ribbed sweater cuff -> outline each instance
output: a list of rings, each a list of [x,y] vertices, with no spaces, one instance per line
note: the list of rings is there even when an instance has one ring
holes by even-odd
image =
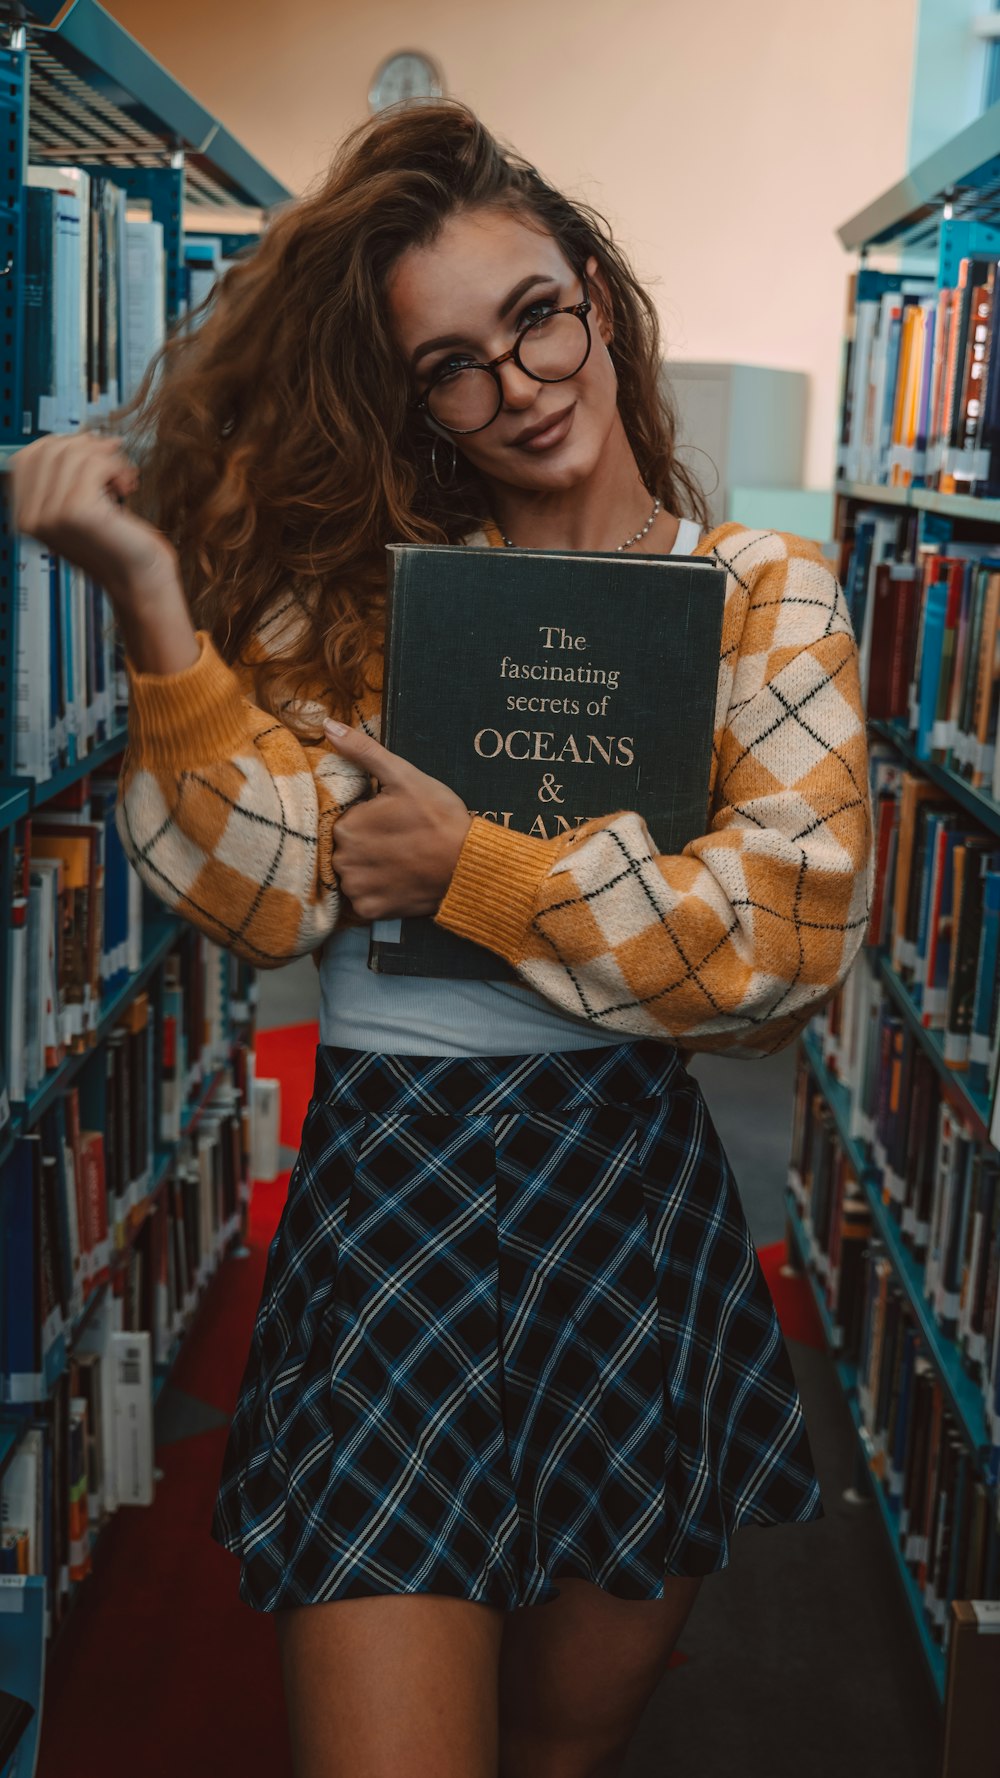
[[[219,654],[207,630],[196,630],[201,652],[197,660],[180,671],[161,674],[136,670],[126,653],[125,660],[129,690],[128,720],[129,741],[140,766],[186,769],[231,757],[245,747],[247,739],[244,701],[237,676]]]
[[[519,832],[477,815],[473,816],[447,890],[434,917],[436,923],[491,950],[515,966],[523,953],[525,934],[535,903],[536,890],[552,866],[553,850],[548,842]]]

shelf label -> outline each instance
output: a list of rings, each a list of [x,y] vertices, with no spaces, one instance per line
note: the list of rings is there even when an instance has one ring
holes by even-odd
[[[45,1379],[41,1373],[32,1373],[23,1372],[9,1374],[4,1380],[4,1399],[11,1404],[29,1404],[44,1399],[46,1394]],[[0,1580],[7,1578],[0,1575]]]
[[[978,1629],[981,1633],[992,1634],[1000,1634],[1000,1601],[974,1601],[970,1602],[975,1615]]]
[[[960,479],[976,480],[988,478],[990,471],[990,451],[982,449],[953,447],[942,447],[940,465],[941,471]]]

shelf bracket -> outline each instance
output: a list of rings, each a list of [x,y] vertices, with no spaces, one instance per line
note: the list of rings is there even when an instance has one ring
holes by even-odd
[[[1000,257],[1000,229],[976,220],[945,217],[940,226],[938,269],[938,288],[958,286],[960,260],[973,255],[995,258]]]

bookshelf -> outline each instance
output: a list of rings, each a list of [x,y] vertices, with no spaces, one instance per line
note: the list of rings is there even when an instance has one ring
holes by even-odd
[[[25,366],[25,227],[28,164],[78,168],[111,181],[163,228],[164,317],[169,328],[187,309],[186,225],[197,223],[207,236],[215,212],[223,224],[214,234],[225,257],[251,251],[268,213],[293,196],[95,0],[39,0],[31,6],[0,3],[0,172],[7,195],[0,220],[0,320],[7,344],[0,378],[0,464],[30,440],[21,428]],[[152,1365],[151,1398],[155,1406],[216,1265],[244,1231],[249,1188],[248,1142],[256,988],[252,971],[193,931],[142,888],[141,948],[107,980],[81,1046],[74,1045],[15,1101],[0,1131],[0,1211],[13,1177],[15,1156],[72,1092],[91,1092],[115,1033],[144,1000],[149,1006],[146,1166],[136,1198],[113,1225],[105,1274],[64,1322],[61,1341],[38,1394],[16,1396],[8,1386],[6,1350],[0,1356],[0,1488],[31,1428],[49,1408],[71,1357],[95,1331],[156,1223],[174,1245],[166,1201],[206,1132],[243,1125],[240,1208],[213,1224],[211,1250],[199,1250],[199,1266],[169,1327],[169,1345]],[[16,773],[15,686],[18,664],[18,546],[0,500],[0,1051],[11,1029],[12,913],[17,834],[36,819],[68,807],[85,819],[94,773],[113,773],[127,738],[119,673],[103,739],[45,778]],[[211,1008],[212,1043],[190,1054],[171,1109],[173,1138],[163,1139],[165,997],[172,987],[166,971],[180,945],[182,966],[206,971],[218,994]],[[40,1707],[13,1758],[32,1770]],[[53,1618],[56,1637],[84,1582],[80,1580]],[[24,1588],[34,1623],[38,1579],[28,1576]],[[30,1701],[40,1706],[44,1672],[35,1670]],[[5,1277],[4,1215],[0,1213],[0,1282]],[[84,1527],[91,1553],[111,1518],[105,1517],[99,1532]],[[0,1330],[7,1325],[0,1299]]]
[[[1000,525],[1000,500],[955,494],[946,494],[923,488],[896,488],[880,484],[865,485],[839,481],[833,489],[836,495],[867,505],[890,505],[937,513],[957,520],[962,519],[990,525]]]
[[[994,1538],[1000,1510],[1000,1451],[981,1385],[958,1338],[945,1331],[927,1289],[924,1259],[916,1256],[893,1206],[893,1187],[856,1097],[861,1088],[835,1072],[842,1039],[843,988],[831,1023],[827,1006],[799,1038],[796,1126],[785,1201],[789,1258],[808,1278],[858,1440],[857,1482],[875,1501],[938,1701],[945,1703],[949,1644],[935,1633],[931,1598],[938,1584],[918,1585],[914,1551],[904,1554],[907,1526],[901,1525],[899,1476],[889,1485],[892,1458],[872,1439],[863,1404],[859,1365],[845,1357],[845,1347],[860,1340],[862,1355],[871,1356],[865,1336],[839,1323],[830,1300],[841,1287],[840,1257],[833,1259],[817,1239],[798,1161],[823,1147],[799,1145],[800,1101],[821,1104],[825,1137],[831,1135],[859,1215],[867,1215],[865,1247],[873,1251],[900,1309],[900,1324],[912,1330],[950,1424],[953,1445],[962,1445],[969,1489],[986,1490]],[[895,252],[904,276],[930,277],[939,291],[957,286],[960,261],[970,254],[1000,261],[1000,110],[998,103],[838,229],[842,246],[859,254],[858,290],[872,253]],[[952,539],[1000,554],[1000,499],[929,488],[915,458],[909,486],[851,479],[844,460],[844,433],[838,443],[838,473],[834,486],[837,540],[854,547],[856,517],[863,509],[914,517],[906,534],[914,551],[937,549],[946,554]],[[867,941],[851,972],[868,971],[912,1050],[929,1063],[940,1104],[951,1109],[969,1139],[997,1159],[990,1141],[991,1095],[969,1086],[962,1069],[948,1064],[941,1030],[924,1022],[919,998],[893,965],[884,945]],[[904,720],[868,716],[869,738],[887,745],[904,769],[929,782],[1000,846],[1000,803],[949,766],[924,755]],[[850,358],[844,353],[841,398],[847,400]],[[916,1105],[902,1104],[899,1118],[917,1118]],[[871,1296],[861,1306],[862,1319],[871,1309]]]

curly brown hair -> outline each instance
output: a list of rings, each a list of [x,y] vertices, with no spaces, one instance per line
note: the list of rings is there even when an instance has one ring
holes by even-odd
[[[443,491],[428,470],[433,434],[411,412],[408,374],[387,322],[386,280],[406,248],[427,245],[456,210],[503,208],[552,236],[576,272],[594,255],[610,294],[620,415],[643,482],[672,511],[710,523],[704,493],[675,453],[676,415],[662,376],[659,318],[600,213],[552,188],[526,160],[493,136],[466,104],[446,101],[393,107],[349,132],[318,185],[268,218],[259,243],[225,270],[201,305],[172,327],[132,397],[98,424],[121,434],[142,472],[128,503],[172,540],[194,620],[230,662],[255,660],[253,638],[280,596],[293,596],[303,619],[289,628],[277,653],[253,665],[256,700],[306,738],[317,726],[290,707],[307,690],[344,716],[370,685],[371,661],[384,645],[386,542],[458,543],[489,516],[484,482],[459,452],[454,485]]]

